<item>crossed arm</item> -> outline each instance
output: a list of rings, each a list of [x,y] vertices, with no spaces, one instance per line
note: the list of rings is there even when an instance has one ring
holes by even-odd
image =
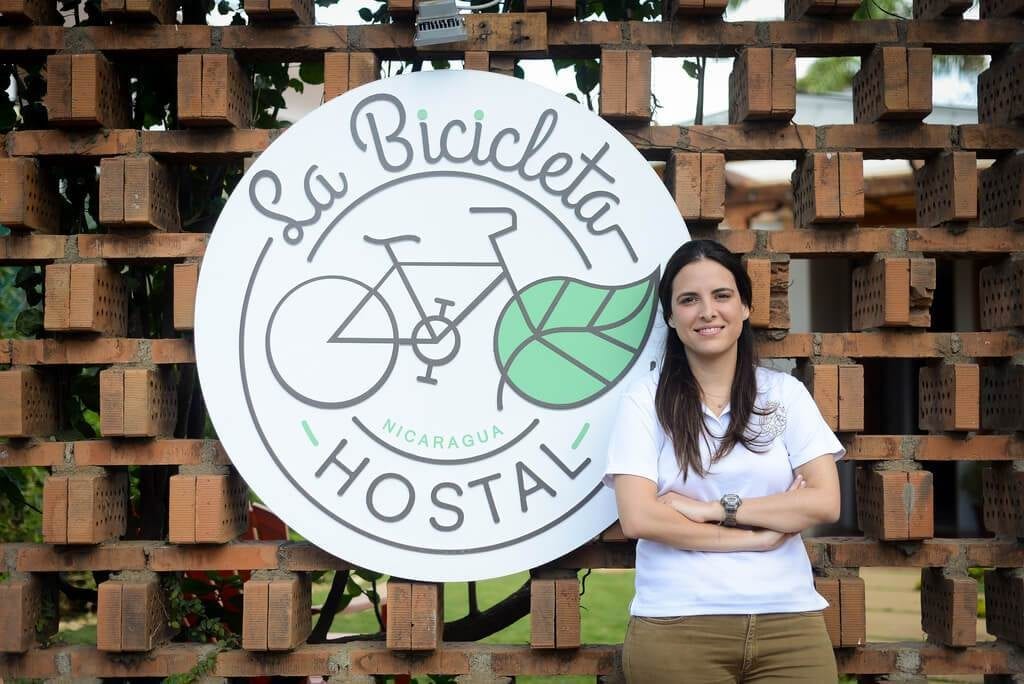
[[[656,483],[642,477],[629,475],[615,475],[615,489],[622,530],[627,537],[649,539],[681,549],[703,551],[755,551],[770,550],[782,544],[788,537],[816,524],[836,521],[839,516],[840,495],[837,470],[832,455],[823,455],[797,468],[793,484],[783,493],[745,499],[737,514],[737,524],[760,529],[741,529],[724,527],[718,524],[725,516],[720,502],[703,502],[672,492],[657,498]]]

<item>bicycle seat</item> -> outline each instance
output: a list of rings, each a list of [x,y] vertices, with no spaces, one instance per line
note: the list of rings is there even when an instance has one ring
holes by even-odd
[[[368,235],[364,235],[364,240],[372,244],[379,245],[385,245],[400,242],[413,242],[418,243],[421,241],[420,237],[413,235],[400,235],[383,238],[375,238]]]

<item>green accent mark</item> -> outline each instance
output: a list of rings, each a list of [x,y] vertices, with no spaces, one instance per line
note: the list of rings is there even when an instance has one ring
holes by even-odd
[[[578,447],[586,435],[589,429],[590,424],[587,421],[582,427],[579,433],[576,438],[572,444],[571,448],[574,450]]]
[[[420,109],[418,110],[417,115],[418,119],[422,121],[422,120],[426,120],[428,115],[426,109]]]
[[[474,118],[478,121],[480,121],[484,119],[484,111],[479,109],[474,112]]]
[[[320,444],[319,443],[312,431],[306,420],[302,420],[302,426],[308,438],[313,446],[316,447]]]

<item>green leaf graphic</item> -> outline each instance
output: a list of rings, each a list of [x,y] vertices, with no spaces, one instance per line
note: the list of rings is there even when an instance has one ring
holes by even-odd
[[[501,312],[495,332],[495,353],[503,379],[497,395],[500,409],[505,382],[531,403],[551,408],[570,408],[587,403],[612,387],[625,375],[640,353],[651,330],[657,306],[657,286],[659,271],[655,270],[652,274],[635,282],[618,286],[601,286],[570,278],[555,277],[536,281],[516,293]]]

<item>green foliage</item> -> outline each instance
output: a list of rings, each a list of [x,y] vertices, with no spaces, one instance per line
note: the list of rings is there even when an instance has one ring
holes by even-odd
[[[42,542],[41,528],[43,484],[47,476],[47,469],[38,467],[26,467],[22,468],[0,468],[0,538],[5,542]],[[4,451],[5,445],[0,443],[0,454]]]
[[[812,93],[816,94],[838,92],[851,88],[853,78],[860,67],[860,59],[855,57],[821,58],[812,63],[803,77],[797,81],[797,92]]]

